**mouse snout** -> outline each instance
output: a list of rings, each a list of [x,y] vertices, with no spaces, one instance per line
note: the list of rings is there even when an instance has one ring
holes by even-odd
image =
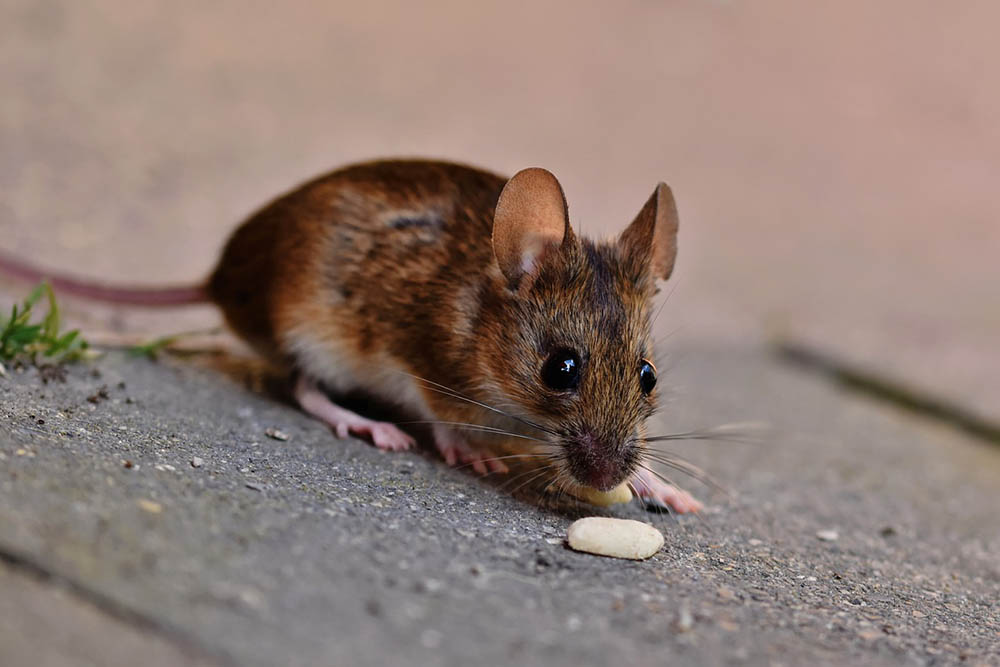
[[[617,453],[619,449],[605,439],[588,432],[574,438],[566,444],[568,462],[571,474],[580,483],[601,491],[611,490],[623,481],[627,474],[622,456]]]

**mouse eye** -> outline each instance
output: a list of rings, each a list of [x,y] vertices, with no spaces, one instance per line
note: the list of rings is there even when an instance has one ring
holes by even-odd
[[[656,384],[657,379],[656,375],[656,371],[654,367],[649,361],[643,360],[640,366],[640,372],[639,376],[642,393],[646,395],[650,394]]]
[[[571,350],[565,349],[560,349],[550,355],[542,368],[541,376],[546,385],[552,389],[559,391],[565,391],[575,389],[579,382],[580,360],[577,354]]]

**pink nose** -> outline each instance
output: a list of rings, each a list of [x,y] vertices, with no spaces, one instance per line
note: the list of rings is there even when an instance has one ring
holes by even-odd
[[[609,491],[620,483],[621,479],[620,469],[616,466],[608,464],[606,465],[590,466],[588,470],[584,473],[585,478],[584,483],[601,491]]]
[[[579,482],[602,491],[610,490],[619,484],[623,478],[621,466],[614,460],[612,449],[595,436],[588,434],[579,438],[572,449],[568,454],[571,459],[575,459],[571,467]]]

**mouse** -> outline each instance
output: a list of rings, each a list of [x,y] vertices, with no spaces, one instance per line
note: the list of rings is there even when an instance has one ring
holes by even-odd
[[[348,165],[310,180],[265,205],[234,230],[207,281],[194,286],[153,289],[110,287],[59,276],[49,279],[53,287],[81,296],[125,304],[171,306],[208,301],[217,305],[230,328],[266,360],[287,371],[296,404],[340,437],[357,436],[386,451],[414,448],[416,439],[396,422],[379,421],[344,407],[334,397],[357,391],[396,406],[428,427],[434,447],[449,465],[469,466],[480,474],[506,474],[512,461],[534,460],[556,488],[582,487],[605,493],[626,483],[641,500],[680,513],[700,511],[702,503],[652,470],[645,425],[657,408],[658,372],[653,362],[652,306],[661,282],[671,278],[677,253],[678,212],[671,188],[661,181],[633,219],[615,239],[593,241],[574,232],[562,186],[552,173],[540,167],[525,168],[509,178],[469,165],[420,159],[387,159]],[[25,279],[43,278],[47,274],[5,255],[0,267]]]

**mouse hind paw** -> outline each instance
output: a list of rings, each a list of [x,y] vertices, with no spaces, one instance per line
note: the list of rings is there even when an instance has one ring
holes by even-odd
[[[334,431],[338,438],[345,438],[351,435],[368,437],[379,450],[394,451],[408,450],[416,444],[414,438],[393,424],[386,422],[380,422],[366,418],[336,404],[313,382],[301,376],[294,387],[294,397],[304,411],[315,418],[329,425]]]

